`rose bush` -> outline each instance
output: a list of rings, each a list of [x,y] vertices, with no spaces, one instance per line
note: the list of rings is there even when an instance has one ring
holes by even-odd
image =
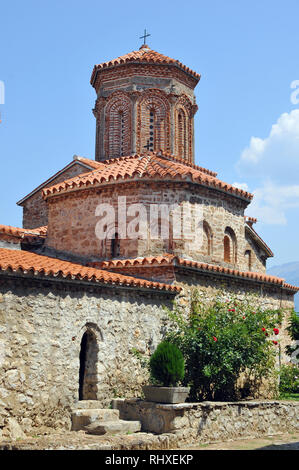
[[[235,298],[231,298],[224,301],[219,298],[208,304],[195,292],[192,299],[190,312],[187,316],[185,309],[175,304],[173,310],[168,310],[168,314],[172,322],[172,328],[167,334],[167,339],[178,346],[185,358],[185,376],[183,384],[191,387],[190,396],[192,401],[205,400],[232,400],[248,396],[264,380],[275,374],[275,357],[279,347],[278,326],[283,318],[280,310],[264,310],[253,304],[251,297],[241,301]],[[241,389],[237,383],[242,373],[245,380]],[[269,339],[275,335],[275,341]]]

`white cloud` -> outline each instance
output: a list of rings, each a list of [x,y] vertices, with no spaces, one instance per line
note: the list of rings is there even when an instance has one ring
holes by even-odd
[[[268,137],[264,139],[257,137],[252,137],[249,146],[243,150],[241,157],[237,165],[240,174],[261,178],[271,177],[286,184],[298,181],[299,169],[299,110],[295,109],[289,113],[283,113],[272,127]]]
[[[248,191],[248,184],[246,183],[242,183],[236,182],[232,184],[232,186],[243,190],[246,191]]]
[[[257,137],[252,137],[250,141],[250,145],[242,151],[241,157],[237,164],[238,171],[241,176],[251,180],[251,186],[257,188],[251,191],[254,195],[254,199],[248,208],[246,214],[257,218],[262,222],[269,224],[276,224],[283,225],[287,224],[287,211],[292,211],[292,217],[295,214],[294,209],[299,209],[299,110],[297,109],[287,113],[283,113],[272,127],[268,137],[264,139]],[[245,183],[233,183],[239,187],[249,186]]]
[[[287,211],[299,208],[299,185],[286,185],[282,186],[276,185],[270,181],[266,181],[264,185],[258,188],[253,191],[254,198],[247,211],[246,212],[247,215],[255,217],[262,223],[274,225],[287,225],[287,217],[286,213]]]

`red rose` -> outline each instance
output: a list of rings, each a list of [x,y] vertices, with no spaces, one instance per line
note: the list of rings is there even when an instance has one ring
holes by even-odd
[[[273,328],[273,333],[274,331],[275,335],[278,335],[279,333],[279,329],[275,328]]]
[[[277,345],[278,343],[279,342],[272,340],[274,341],[272,341],[274,345]]]
[[[268,333],[266,331],[265,336],[268,336]]]
[[[263,327],[262,330],[264,332],[267,330]]]
[[[244,319],[247,317],[243,316],[243,320]]]
[[[214,336],[213,335],[213,339],[215,342],[218,341],[216,337]]]

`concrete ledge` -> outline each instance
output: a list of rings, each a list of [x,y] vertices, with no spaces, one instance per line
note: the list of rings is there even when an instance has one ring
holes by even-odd
[[[181,442],[206,442],[225,441],[233,439],[254,438],[272,435],[277,435],[283,432],[294,432],[299,430],[299,402],[293,401],[262,401],[258,400],[233,402],[208,402],[172,404],[162,404],[136,399],[116,399],[112,401],[112,408],[120,410],[120,419],[141,421],[142,431],[158,434],[170,433],[176,435]]]

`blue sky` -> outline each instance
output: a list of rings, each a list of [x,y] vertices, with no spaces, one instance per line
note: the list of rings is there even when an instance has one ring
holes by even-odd
[[[1,45],[0,80],[5,84],[5,103],[0,105],[2,121],[0,129],[1,186],[0,223],[18,226],[22,225],[22,213],[16,202],[47,178],[71,161],[74,154],[94,158],[95,119],[92,114],[95,98],[95,93],[89,82],[94,64],[105,61],[139,48],[142,42],[139,38],[146,26],[151,35],[147,42],[153,49],[179,60],[203,76],[195,92],[199,109],[195,119],[196,151],[196,163],[217,172],[220,178],[230,183],[238,183],[257,195],[247,214],[259,218],[256,229],[274,251],[276,257],[268,262],[269,266],[299,260],[298,243],[299,221],[299,104],[291,102],[291,83],[299,79],[298,60],[299,30],[298,26],[299,0],[257,0],[163,1],[139,2],[135,1],[115,2],[64,0],[38,1],[28,0],[6,2],[1,4]]]

